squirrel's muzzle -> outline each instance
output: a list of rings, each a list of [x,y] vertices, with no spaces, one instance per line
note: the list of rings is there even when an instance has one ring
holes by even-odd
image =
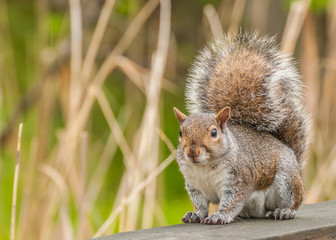
[[[189,157],[192,162],[196,163],[198,162],[197,160],[198,156],[199,158],[200,152],[199,148],[198,148],[194,146],[190,146],[192,147],[188,147],[186,150],[186,153],[188,157]]]

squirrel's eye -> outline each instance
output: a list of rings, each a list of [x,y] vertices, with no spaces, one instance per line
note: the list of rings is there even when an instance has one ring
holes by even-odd
[[[179,133],[179,136],[182,137],[182,131],[180,129]]]
[[[211,136],[212,138],[216,138],[217,136],[217,129],[213,129],[211,132]]]

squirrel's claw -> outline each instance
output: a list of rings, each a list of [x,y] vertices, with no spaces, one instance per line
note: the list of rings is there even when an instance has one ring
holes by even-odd
[[[199,216],[197,216],[199,215],[194,212],[191,217],[190,222],[193,223],[200,223],[200,221],[201,221]]]
[[[215,212],[206,218],[201,221],[201,223],[205,224],[214,225],[225,224],[229,223],[229,222],[225,214],[219,212]]]
[[[181,220],[181,222],[185,223],[189,223],[192,215],[192,212],[188,211]]]
[[[296,211],[288,208],[282,209],[281,209],[278,208],[273,211],[268,212],[266,215],[267,218],[272,218],[276,220],[287,220],[294,219],[296,214]]]
[[[181,220],[181,222],[186,223],[199,223],[201,222],[201,218],[200,218],[199,214],[198,214],[194,212],[193,213],[189,211],[185,214],[185,215]]]

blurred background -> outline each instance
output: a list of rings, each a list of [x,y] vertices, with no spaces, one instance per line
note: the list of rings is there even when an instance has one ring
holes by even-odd
[[[293,1],[263,0],[186,0],[182,1],[174,0],[95,0],[48,0],[0,0],[0,149],[0,239],[11,239],[11,216],[14,174],[19,122],[23,123],[17,196],[15,239],[81,239],[137,229],[154,227],[178,223],[186,211],[193,209],[184,186],[184,180],[174,160],[179,128],[172,110],[174,105],[185,112],[184,87],[188,69],[199,49],[210,39],[228,32],[236,32],[240,29],[257,29],[262,34],[275,35],[282,51],[293,54],[307,87],[306,104],[314,119],[314,135],[304,172],[307,203],[336,199],[336,20],[336,1],[328,0]]]

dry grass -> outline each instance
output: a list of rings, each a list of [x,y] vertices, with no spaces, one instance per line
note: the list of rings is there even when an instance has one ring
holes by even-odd
[[[20,164],[20,159],[21,141],[22,133],[23,123],[20,123],[19,127],[17,145],[17,151],[15,169],[14,175],[13,192],[12,204],[11,223],[11,240],[13,240],[15,239],[15,235],[16,215],[16,211],[17,195],[18,183]]]
[[[160,103],[162,99],[162,91],[175,92],[176,85],[164,77],[168,56],[174,45],[173,33],[171,31],[171,2],[167,0],[148,0],[132,19],[123,34],[116,42],[115,46],[101,62],[97,58],[115,4],[115,0],[106,0],[102,8],[90,41],[85,46],[81,0],[69,0],[71,32],[71,39],[68,43],[70,58],[70,71],[66,61],[61,61],[60,67],[47,76],[40,86],[41,92],[37,106],[38,115],[37,132],[32,142],[27,167],[22,174],[23,191],[17,231],[17,239],[79,239],[122,231],[153,227],[155,219],[164,225],[167,221],[159,203],[158,176],[174,161],[175,151],[174,146],[161,128]],[[307,89],[307,105],[314,118],[314,135],[305,174],[307,186],[307,202],[314,202],[325,199],[336,199],[335,187],[336,183],[336,128],[334,122],[336,118],[336,97],[334,93],[336,86],[336,4],[333,0],[327,16],[327,36],[325,46],[325,54],[319,50],[319,46],[325,43],[318,38],[316,22],[309,9],[310,1],[298,1],[291,4],[281,43],[282,50],[291,54],[299,47],[300,67]],[[237,31],[241,25],[248,1],[240,0],[228,5],[224,0],[218,9],[208,4],[204,9],[206,38],[213,36],[217,37],[228,31]],[[145,101],[141,115],[135,121],[130,110],[141,106],[124,105],[117,115],[108,93],[104,88],[106,80],[115,69],[119,69],[133,87],[138,89]],[[154,49],[151,53],[151,62],[149,67],[142,66],[125,53],[130,47],[148,20],[157,17],[158,27]],[[108,190],[103,185],[114,158],[120,149],[124,166],[117,191],[110,195],[111,208],[108,214],[98,216],[95,212],[100,195]],[[51,127],[48,122],[53,116],[54,103],[59,96],[64,107],[65,127],[57,133],[57,142],[50,151],[48,146]],[[88,128],[94,104],[98,106],[108,126],[107,138],[102,137],[100,141],[90,143],[92,130]],[[125,129],[129,122],[136,124],[134,134],[129,135]],[[166,144],[171,153],[168,157],[162,155],[160,144]],[[15,205],[18,169],[17,165],[13,196],[13,205]],[[12,218],[11,239],[14,239],[15,209]],[[88,171],[91,158],[97,162],[95,168]],[[262,24],[263,28],[268,17],[263,17],[261,22],[256,20],[255,25]],[[4,89],[15,88],[6,81]],[[258,13],[258,6],[254,2],[253,9]],[[61,79],[61,85],[55,84],[55,79]],[[14,76],[15,70],[7,69]],[[83,56],[83,48],[88,49]],[[10,100],[12,96],[5,99]]]
[[[154,211],[156,204],[156,177],[175,159],[172,155],[157,168],[158,158],[159,136],[157,132],[149,129],[161,127],[158,116],[160,94],[170,38],[170,1],[162,1],[160,5],[160,23],[157,49],[152,56],[152,66],[150,70],[127,67],[123,64],[130,64],[134,66],[131,61],[121,56],[159,3],[159,0],[152,0],[147,2],[132,22],[119,42],[95,73],[94,62],[114,1],[106,1],[105,6],[101,14],[82,67],[82,43],[81,8],[79,0],[70,1],[71,31],[71,66],[68,116],[67,121],[67,128],[60,134],[58,144],[53,152],[41,168],[41,172],[48,177],[39,176],[41,181],[37,185],[37,192],[43,192],[40,197],[36,197],[31,203],[21,221],[26,223],[22,228],[21,237],[27,238],[47,239],[51,237],[69,239],[87,237],[93,233],[93,228],[87,228],[90,211],[100,190],[92,181],[88,190],[89,194],[85,194],[87,142],[87,135],[80,135],[89,119],[92,106],[96,98],[110,128],[112,137],[108,144],[117,145],[122,151],[124,163],[126,168],[120,184],[112,214],[105,222],[95,235],[97,236],[105,232],[118,215],[126,217],[119,219],[120,231],[133,229],[137,227],[138,222],[137,217],[141,204],[144,208],[143,227],[148,227],[152,226]],[[137,136],[139,144],[130,146],[121,127],[116,118],[102,89],[102,85],[107,77],[119,65],[128,76],[136,73],[140,78],[134,77],[129,79],[145,93],[147,101],[142,121]],[[77,206],[78,218],[77,228],[72,229],[69,208],[71,194]],[[108,161],[113,153],[106,150],[96,174],[106,174],[105,167],[109,165]],[[82,146],[79,156],[81,160],[79,168],[76,163],[78,146]],[[31,222],[27,219],[34,219],[38,227],[31,231]],[[50,224],[56,213],[59,216],[56,221]],[[167,86],[172,86],[169,81],[165,80]],[[144,195],[144,203],[139,201]],[[51,196],[53,200],[46,200]],[[93,195],[92,190],[96,191]]]

